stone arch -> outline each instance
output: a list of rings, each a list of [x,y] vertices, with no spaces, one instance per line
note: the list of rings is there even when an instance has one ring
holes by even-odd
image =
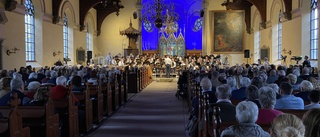
[[[68,19],[71,19],[71,22],[76,23],[76,18],[74,9],[72,5],[69,1],[65,1],[62,5],[61,7],[60,5],[60,11],[59,9],[60,13],[60,17],[62,18],[64,17],[64,13],[66,13],[68,17]]]
[[[96,20],[95,22],[94,17],[92,13],[90,12],[88,12],[85,18],[85,22],[88,23],[92,31],[93,32],[89,32],[93,34],[94,32],[95,29],[96,31],[96,25],[95,24]]]
[[[275,12],[279,12],[280,11],[275,11],[274,12],[275,8],[279,3],[281,11],[284,12],[285,11],[284,4],[282,0],[273,0],[271,7],[270,15],[270,19],[272,22],[273,17],[273,13]]]

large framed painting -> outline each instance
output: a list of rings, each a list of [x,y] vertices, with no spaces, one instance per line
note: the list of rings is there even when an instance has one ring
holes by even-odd
[[[234,53],[238,52],[239,53],[243,51],[243,46],[244,24],[244,11],[239,10],[235,10],[229,11],[211,11],[211,19],[212,35],[211,33],[212,40],[213,52],[223,53],[227,52],[230,53]]]

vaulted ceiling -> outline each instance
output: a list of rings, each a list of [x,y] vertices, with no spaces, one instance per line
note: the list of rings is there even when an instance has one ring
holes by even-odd
[[[101,26],[104,19],[109,15],[114,12],[116,12],[118,16],[119,14],[119,10],[125,6],[121,5],[121,1],[119,0],[79,0],[79,7],[80,11],[79,12],[80,16],[79,14],[80,21],[79,19],[80,25],[80,31],[83,31],[85,28],[85,17],[88,12],[92,8],[96,9],[97,13],[97,28],[98,34],[96,35],[100,35],[101,31]],[[53,19],[53,23],[58,23],[59,19],[60,19],[59,14],[59,8],[63,0],[54,0],[52,1]]]
[[[104,19],[109,15],[114,12],[119,14],[120,9],[124,8],[120,0],[79,0],[79,5],[80,29],[82,32],[85,28],[85,17],[88,12],[92,8],[96,9],[97,13],[97,26],[98,36],[101,32],[101,26]],[[227,0],[220,5],[225,6],[227,10],[245,10],[245,17],[246,29],[247,33],[251,33],[251,7],[254,6],[258,9],[261,19],[261,27],[266,29],[267,7],[267,0],[231,0],[233,1]],[[62,4],[63,0],[52,0],[52,9],[53,17],[52,21],[54,24],[58,23],[60,19],[59,12],[60,5]],[[283,0],[284,4],[284,10],[283,14],[286,19],[291,20],[292,16],[291,14],[292,8],[292,0]],[[11,11],[15,9],[17,4],[16,0],[6,0],[5,7],[6,11]]]

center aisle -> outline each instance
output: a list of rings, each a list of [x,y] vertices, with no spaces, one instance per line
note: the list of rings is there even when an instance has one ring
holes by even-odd
[[[177,81],[169,82],[158,82],[154,81],[146,88],[142,92],[138,93],[130,99],[125,106],[121,108],[112,115],[110,119],[107,119],[105,123],[95,131],[88,136],[93,137],[157,137],[186,137],[185,128],[187,116],[188,115],[186,103],[184,101],[178,100],[175,96],[177,89]]]

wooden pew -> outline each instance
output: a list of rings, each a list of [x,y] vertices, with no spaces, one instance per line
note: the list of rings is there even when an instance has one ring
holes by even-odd
[[[276,109],[284,113],[287,113],[295,115],[301,119],[302,119],[303,115],[309,110],[301,110],[287,109]]]
[[[119,106],[123,105],[125,103],[124,98],[125,97],[124,93],[125,95],[124,90],[124,85],[122,83],[123,77],[123,73],[121,73],[117,75],[118,88],[119,98]]]
[[[90,95],[88,91],[84,90],[83,92],[73,92],[73,93],[78,100],[79,100],[81,107],[77,108],[80,110],[80,109],[84,111],[85,115],[85,129],[84,129],[87,134],[90,130],[94,129],[93,128],[93,119],[92,114],[93,116],[92,111],[92,101],[90,97]]]
[[[44,106],[18,106],[19,112],[21,113],[23,124],[23,126],[27,126],[30,127],[31,135],[34,136],[39,136],[44,137],[42,136],[50,137],[54,137],[59,136],[59,116],[58,114],[54,114],[54,105],[52,100],[49,96],[48,100]],[[8,115],[10,112],[11,108],[8,106],[1,106],[0,109],[3,114]]]
[[[62,130],[62,136],[78,137],[79,136],[78,117],[78,106],[75,105],[75,101],[74,100],[75,98],[73,93],[71,92],[69,92],[67,97],[64,99],[59,99],[53,100],[54,104],[54,106],[57,110],[59,114],[59,118],[61,119],[63,123]]]
[[[109,90],[110,86],[109,81],[106,83],[101,83],[101,92],[103,95],[103,115],[109,115],[108,111],[109,112],[112,113],[112,106],[111,108],[112,104],[110,102],[110,104],[108,103],[109,99],[108,99],[109,97],[111,101],[112,96],[110,91],[109,93]],[[111,109],[109,111],[109,107],[110,105]]]
[[[30,128],[28,127],[23,127],[21,114],[18,109],[18,104],[20,104],[20,99],[19,99],[17,94],[13,94],[10,103],[10,109],[9,113],[4,112],[5,110],[0,109],[0,112],[3,113],[3,118],[0,118],[0,136],[7,137],[30,137]]]
[[[129,72],[125,70],[123,73],[123,77],[125,81],[124,90],[124,102],[127,102],[128,100],[128,78]]]
[[[113,112],[114,111],[118,109],[119,107],[119,90],[118,83],[118,79],[116,74],[113,75],[114,79],[114,82],[111,83],[112,95],[112,105],[113,103],[112,107]]]
[[[92,100],[92,109],[93,115],[92,115],[94,123],[99,124],[102,122],[103,118],[103,94],[101,92],[101,79],[98,79],[98,85],[94,85],[91,83],[86,83],[86,91],[89,92],[91,100]]]

